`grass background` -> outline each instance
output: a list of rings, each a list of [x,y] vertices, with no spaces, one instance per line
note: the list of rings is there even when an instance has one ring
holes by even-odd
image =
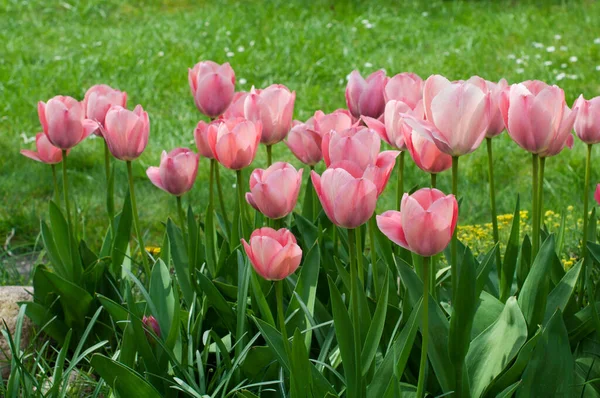
[[[166,216],[175,214],[175,199],[152,186],[145,176],[145,168],[159,163],[160,150],[192,145],[192,131],[201,117],[194,105],[187,83],[187,68],[204,59],[231,63],[236,73],[239,91],[281,82],[297,93],[295,119],[306,120],[317,108],[329,112],[345,105],[344,92],[347,75],[355,68],[366,74],[383,67],[390,75],[410,70],[424,77],[438,72],[452,79],[465,79],[475,74],[494,81],[504,77],[513,82],[536,78],[564,87],[570,105],[581,92],[588,98],[600,93],[600,3],[593,1],[573,2],[489,2],[307,1],[297,0],[258,2],[172,0],[168,1],[31,1],[0,0],[0,235],[0,242],[15,228],[14,242],[34,242],[52,190],[51,169],[20,156],[19,149],[33,147],[24,140],[40,130],[35,103],[61,93],[81,99],[87,88],[101,82],[128,92],[130,108],[141,103],[151,116],[151,137],[147,150],[135,165],[138,202],[143,227],[151,232],[149,244],[157,243]],[[71,152],[69,177],[86,235],[95,238],[102,233],[105,218],[102,141],[97,139],[84,142]],[[505,135],[495,140],[496,182],[499,213],[511,213],[519,193],[525,206],[530,206],[530,157]],[[584,145],[576,140],[575,148],[547,161],[545,207],[559,211],[572,204],[580,212],[584,169]],[[484,147],[460,160],[460,189],[463,200],[460,223],[488,222],[487,160]],[[207,204],[208,161],[201,160],[198,182],[186,199],[199,209]],[[428,183],[428,177],[408,161],[406,187]],[[395,183],[391,182],[378,207],[382,210],[393,207]],[[125,164],[118,163],[118,207],[125,189]],[[282,143],[273,148],[275,160],[290,160],[294,158]],[[450,191],[450,173],[445,173],[437,179],[442,190]],[[226,191],[234,182],[234,172],[221,171]],[[262,167],[266,163],[262,146],[253,166]]]

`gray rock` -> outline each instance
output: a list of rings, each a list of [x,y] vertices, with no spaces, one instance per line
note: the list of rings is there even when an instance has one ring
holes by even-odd
[[[0,286],[0,327],[4,328],[4,321],[8,327],[8,330],[11,336],[14,336],[19,308],[18,303],[24,301],[32,301],[33,288],[25,286]],[[0,332],[0,370],[4,379],[6,379],[10,373],[10,362],[12,358],[9,343]],[[32,335],[32,323],[30,319],[25,316],[23,323],[21,334],[21,348],[23,349],[28,346]]]

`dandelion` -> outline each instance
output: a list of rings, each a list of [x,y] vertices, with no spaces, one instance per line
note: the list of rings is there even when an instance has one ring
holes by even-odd
[[[553,46],[550,46],[546,48],[546,51],[550,53],[554,52],[557,49]]]
[[[548,60],[549,61],[545,61],[544,64],[546,66],[550,66],[554,63],[553,62]]]
[[[578,61],[578,60],[577,56],[571,56],[569,59],[569,61],[573,63]]]
[[[426,17],[430,14],[429,13],[425,11],[424,13],[423,11],[421,15],[424,17]]]
[[[516,63],[518,64],[522,64],[524,63],[523,59],[519,58],[517,60],[516,58]]]
[[[556,34],[554,37],[555,40],[559,40],[563,37],[559,34]]]
[[[159,255],[161,252],[161,248],[157,246],[146,246],[145,249],[150,255],[155,256]]]
[[[365,62],[364,66],[367,68],[371,68],[373,66],[372,63],[368,62]]]
[[[556,76],[556,80],[558,81],[563,80],[566,76],[566,74],[561,72],[562,73],[557,74]]]
[[[543,43],[535,42],[532,43],[534,47],[540,49],[538,48],[542,48],[544,47]]]
[[[594,44],[600,44],[600,37],[595,39],[594,40]]]
[[[574,209],[575,208],[571,205],[570,204],[567,208],[568,211],[573,211]]]
[[[595,69],[597,70],[595,71],[600,71],[600,65],[597,65]]]
[[[517,74],[520,74],[524,73],[524,69],[522,68],[517,68],[516,71]]]
[[[164,52],[163,51],[159,51],[157,55],[159,56],[157,57],[163,57],[164,56]]]
[[[253,39],[252,42],[251,40],[249,44],[251,48],[252,47],[255,45],[255,41]]]
[[[238,46],[237,49],[238,52],[244,52],[245,50],[244,46]]]
[[[240,84],[243,85],[247,83],[247,80],[244,78],[240,78],[239,81]]]
[[[235,55],[234,52],[228,51],[226,54],[226,56],[230,58],[234,56]]]

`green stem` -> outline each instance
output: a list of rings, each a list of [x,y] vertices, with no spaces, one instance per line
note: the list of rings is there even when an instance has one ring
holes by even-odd
[[[455,228],[454,233],[451,240],[451,274],[452,292],[451,296],[453,305],[454,305],[454,297],[457,293],[458,272],[457,255],[457,232],[458,228]],[[452,160],[452,193],[458,202],[458,167],[459,157],[453,155]]]
[[[539,182],[538,195],[538,230],[541,230],[543,223],[544,218],[543,205],[543,189],[544,179],[545,165],[546,157],[540,157],[539,160],[540,164],[539,171],[539,179],[538,184]]]
[[[351,391],[349,396],[361,396],[362,386],[362,375],[361,352],[362,352],[361,343],[359,305],[357,289],[357,255],[362,255],[355,246],[355,242],[359,241],[356,237],[357,234],[355,229],[348,229],[348,234],[350,261],[350,276],[351,290],[350,294],[351,298],[351,309],[353,333],[355,348],[354,352],[355,354],[356,374],[355,376],[357,384],[357,394],[352,394]]]
[[[318,213],[318,205],[317,203],[319,200],[315,190],[313,186],[311,194],[312,196],[313,210],[313,219],[316,220],[318,216],[317,211]],[[311,173],[315,169],[314,165],[311,165],[310,167]],[[310,172],[309,174],[309,180],[311,177]]]
[[[227,236],[230,236],[230,227],[226,210],[221,182],[219,167],[215,159],[211,159],[211,167],[214,163],[214,170],[217,188],[220,205],[221,212],[225,226],[225,231]]]
[[[60,198],[58,180],[57,178],[56,165],[54,164],[51,165],[52,171],[54,188],[53,199],[56,205],[60,207]]]
[[[401,207],[401,202],[404,191],[404,165],[405,151],[402,151],[399,156],[398,164],[397,179],[397,187],[396,198],[397,210],[399,211]]]
[[[332,225],[332,238],[334,254],[335,257],[339,258],[337,240],[338,242],[337,233],[337,227],[334,225]]]
[[[361,228],[357,227],[355,235],[356,241],[356,248],[358,277],[362,287],[364,290],[364,269],[362,241],[362,237]]]
[[[539,249],[539,237],[538,218],[539,214],[538,205],[538,181],[539,171],[538,169],[539,163],[537,154],[532,154],[532,194],[533,198],[532,221],[532,252],[531,263],[532,265],[535,258]]]
[[[289,347],[289,342],[286,329],[285,318],[283,307],[283,288],[284,280],[279,280],[274,282],[276,295],[277,315],[281,334],[285,352],[289,359],[291,353]]]
[[[429,267],[430,257],[423,257],[422,271],[423,279],[423,303],[422,322],[421,333],[422,337],[420,365],[419,372],[417,390],[417,398],[422,398],[425,394],[426,369],[427,365],[428,328],[429,318],[428,320],[429,297]]]
[[[67,219],[69,229],[69,233],[72,234],[73,232],[71,217],[69,200],[68,199],[68,187],[67,164],[67,150],[62,150],[62,163],[63,185],[63,199],[65,204],[65,208]]]
[[[142,259],[143,268],[148,282],[149,283],[151,273],[146,254],[145,249],[143,238],[140,227],[139,219],[135,194],[133,176],[132,163],[131,161],[127,161],[128,180],[129,184],[130,196],[133,216],[134,226],[135,231],[138,241],[139,248]]]
[[[455,365],[455,377],[456,381],[455,394],[456,397],[464,397],[466,398],[468,395],[464,388],[464,378],[463,374],[464,364],[464,360],[463,362],[456,364]]]
[[[369,232],[370,248],[371,259],[372,275],[374,290],[374,300],[379,296],[379,282],[377,262],[376,244],[375,240],[376,224],[376,217],[374,214],[369,220],[368,228]]]
[[[106,182],[107,198],[107,210],[109,221],[109,227],[111,232],[111,236],[114,238],[113,224],[115,215],[114,204],[114,190],[112,182],[110,177],[115,178],[111,174],[111,154],[105,139],[104,142],[104,161]]]
[[[496,245],[499,241],[499,232],[497,220],[497,213],[495,195],[495,189],[493,167],[493,159],[492,142],[492,138],[486,138],[487,149],[488,159],[488,169],[490,201],[492,217],[493,238]],[[502,267],[501,264],[501,254],[499,248],[497,248],[496,253],[496,263],[498,278],[498,280],[501,280]]]
[[[249,233],[247,230],[247,222],[248,218],[247,218],[245,201],[244,194],[243,181],[242,170],[236,170],[238,199],[240,209],[240,219],[242,236],[245,240],[249,238]]]
[[[592,144],[588,144],[587,147],[586,166],[585,171],[585,180],[583,204],[583,235],[581,252],[584,259],[587,255],[587,241],[589,217],[588,213],[589,209],[589,189],[591,173]],[[583,261],[582,265],[582,269],[579,280],[579,302],[582,303],[583,297],[585,292],[584,285],[587,261]]]
[[[271,166],[272,164],[272,145],[266,145],[267,161],[267,167]]]
[[[436,188],[437,184],[437,174],[433,173],[429,176],[431,176],[431,188]]]
[[[281,218],[279,219],[273,219],[272,222],[272,228],[276,230],[279,230],[281,227],[282,229],[283,219]]]
[[[177,206],[178,215],[180,220],[182,233],[184,238],[184,241],[187,245],[188,241],[186,230],[185,214],[183,209],[181,196],[176,196]]]

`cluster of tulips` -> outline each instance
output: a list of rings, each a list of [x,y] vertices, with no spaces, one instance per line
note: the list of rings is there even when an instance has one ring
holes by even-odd
[[[587,101],[581,96],[570,109],[562,89],[539,81],[529,81],[510,85],[503,79],[496,84],[476,76],[464,81],[452,81],[436,74],[424,80],[412,73],[400,73],[390,78],[381,70],[364,79],[356,70],[350,74],[346,90],[347,109],[339,109],[327,114],[319,110],[305,122],[293,121],[295,93],[281,84],[244,92],[235,92],[235,74],[230,65],[204,61],[188,70],[189,84],[196,107],[211,121],[200,121],[193,132],[198,153],[185,147],[162,153],[159,167],[148,167],[147,176],[154,185],[176,197],[181,224],[185,225],[181,197],[192,188],[197,176],[199,158],[210,159],[210,208],[214,209],[215,185],[223,219],[222,228],[230,242],[240,242],[256,272],[264,278],[277,283],[296,271],[301,261],[302,251],[291,231],[280,227],[296,205],[304,172],[285,162],[272,162],[272,146],[283,141],[300,161],[311,168],[307,188],[312,185],[324,212],[334,225],[348,230],[350,274],[353,283],[350,297],[354,337],[359,340],[360,331],[357,289],[366,287],[362,239],[355,231],[367,222],[371,246],[372,265],[377,263],[373,238],[377,228],[394,243],[423,257],[423,277],[426,282],[437,255],[450,245],[452,294],[456,294],[457,246],[455,231],[458,218],[458,158],[474,151],[486,140],[489,160],[490,194],[494,239],[498,241],[493,179],[492,139],[505,130],[518,145],[532,154],[533,196],[532,257],[539,251],[545,161],[573,144],[572,129],[588,146],[584,208],[584,224],[587,220],[592,145],[600,142],[600,97]],[[93,132],[105,141],[106,176],[110,186],[112,177],[110,155],[127,163],[135,230],[146,275],[150,270],[137,214],[131,163],[141,155],[148,142],[150,125],[148,115],[140,105],[128,111],[126,93],[101,84],[88,89],[83,102],[63,95],[38,104],[38,113],[44,131],[36,136],[37,152],[22,150],[24,156],[53,165],[56,201],[59,193],[54,165],[62,161],[64,202],[68,222],[71,224],[66,167],[68,152]],[[252,232],[244,230],[247,222],[229,223],[219,175],[220,166],[236,171],[239,214],[242,219],[249,220],[247,204],[268,218],[268,225]],[[431,186],[410,194],[404,193],[403,172],[406,151],[420,169],[431,175]],[[397,164],[397,208],[375,216],[376,204]],[[417,396],[423,396],[427,353],[428,300],[424,300],[422,354]],[[254,169],[247,184],[241,171],[252,164],[260,142],[266,146],[268,169]],[[452,194],[447,195],[436,189],[436,175],[452,168]],[[372,295],[378,296],[380,288],[377,267],[371,267]],[[326,170],[320,176],[313,168],[322,161]],[[496,264],[500,273],[501,253],[496,251]],[[393,149],[381,151],[382,140]],[[109,216],[114,219],[114,205],[109,206]],[[424,296],[428,295],[429,283],[424,283]]]

